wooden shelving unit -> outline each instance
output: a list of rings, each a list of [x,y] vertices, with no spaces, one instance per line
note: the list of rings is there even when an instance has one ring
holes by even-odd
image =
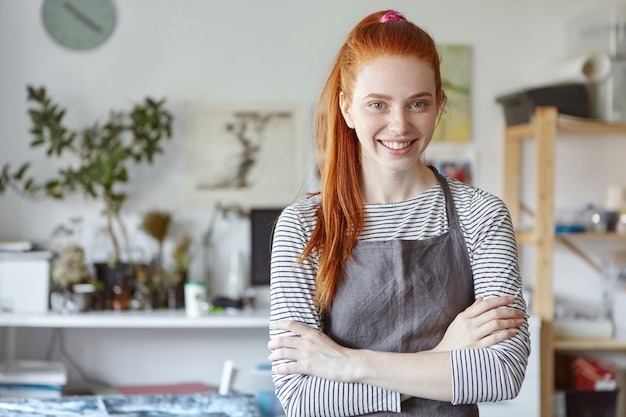
[[[557,351],[579,351],[583,350],[588,351],[608,351],[617,350],[619,351],[626,350],[626,341],[611,339],[556,339],[554,346]]]
[[[541,417],[551,417],[553,413],[555,351],[583,350],[604,351],[626,350],[626,341],[589,339],[571,340],[555,339],[553,330],[554,312],[553,266],[553,251],[555,244],[563,244],[593,266],[593,262],[571,242],[576,239],[626,239],[613,233],[601,234],[555,234],[554,205],[555,182],[554,177],[556,140],[559,133],[576,134],[626,134],[626,124],[608,124],[560,117],[555,107],[537,107],[530,123],[506,127],[504,134],[504,182],[503,199],[509,208],[514,226],[519,226],[522,214],[529,211],[522,201],[522,145],[525,140],[535,140],[535,166],[534,225],[532,230],[517,230],[518,244],[525,244],[534,246],[533,297],[533,313],[541,318],[540,351],[541,372],[540,385]]]

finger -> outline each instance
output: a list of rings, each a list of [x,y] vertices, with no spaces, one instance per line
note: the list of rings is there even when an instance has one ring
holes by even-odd
[[[509,339],[513,337],[518,333],[518,329],[508,329],[492,333],[485,337],[480,340],[477,347],[484,348],[489,347]]]
[[[268,348],[270,351],[283,348],[294,349],[298,348],[300,346],[304,343],[304,338],[297,336],[280,336],[272,339],[268,342]]]
[[[514,301],[514,296],[501,296],[499,297],[493,297],[485,299],[481,297],[476,299],[474,303],[464,311],[467,313],[468,318],[472,318],[477,317],[486,312],[496,308],[508,305]]]
[[[482,314],[480,318],[485,322],[490,321],[505,319],[519,319],[524,317],[525,313],[522,311],[514,308],[508,307],[499,307],[488,311]]]
[[[311,327],[303,323],[293,320],[278,320],[270,322],[270,330],[280,330],[289,331],[297,335],[302,335],[309,331],[313,330]]]
[[[471,319],[479,318],[484,322],[502,317],[517,316],[518,312],[522,313],[520,317],[524,314],[522,311],[508,306],[514,298],[509,296],[502,297],[497,297],[483,300],[473,305],[467,309],[467,314],[466,318]]]
[[[273,362],[283,360],[291,360],[296,361],[299,359],[298,355],[298,351],[294,349],[280,348],[281,349],[276,349],[272,351],[268,356],[268,361]]]
[[[501,307],[505,307],[509,305],[515,301],[515,296],[505,295],[507,296],[501,296],[486,298],[483,299],[482,307],[486,310],[496,309]]]
[[[277,364],[272,366],[272,373],[280,375],[285,374],[304,374],[302,367],[298,362],[289,362]]]
[[[492,320],[480,327],[480,332],[486,336],[486,335],[500,331],[511,329],[516,329],[520,327],[524,323],[523,319],[517,318],[513,318],[509,319],[504,319]]]
[[[499,329],[511,327],[519,327],[519,325],[523,324],[524,312],[510,307],[498,307],[484,313],[478,317],[474,319],[474,323],[477,328],[485,327],[489,327],[491,332]]]

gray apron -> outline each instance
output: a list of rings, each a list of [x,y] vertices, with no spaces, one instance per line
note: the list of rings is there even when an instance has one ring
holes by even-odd
[[[395,352],[415,352],[431,349],[441,340],[447,328],[457,314],[474,302],[473,279],[466,243],[461,230],[447,181],[433,169],[444,194],[449,228],[447,233],[424,240],[358,241],[353,250],[351,259],[345,263],[345,276],[338,286],[335,299],[324,320],[324,331],[340,344],[359,349]],[[453,405],[449,403],[419,398],[412,398],[403,402],[401,413],[376,413],[370,415],[395,417],[399,416],[450,417],[478,416],[477,405]]]

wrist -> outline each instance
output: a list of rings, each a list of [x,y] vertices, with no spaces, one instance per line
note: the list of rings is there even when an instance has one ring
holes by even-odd
[[[360,383],[371,383],[372,380],[375,380],[373,361],[373,351],[366,349],[352,349],[350,352],[350,358],[348,362],[347,377],[351,382]]]

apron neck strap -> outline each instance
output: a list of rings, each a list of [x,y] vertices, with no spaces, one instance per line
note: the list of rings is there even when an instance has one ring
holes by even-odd
[[[430,165],[427,166],[432,170],[436,177],[438,182],[442,189],[444,195],[448,222],[450,229],[455,228],[459,226],[458,221],[457,213],[454,205],[451,193],[448,182],[444,176],[440,174],[438,170],[434,167]]]

